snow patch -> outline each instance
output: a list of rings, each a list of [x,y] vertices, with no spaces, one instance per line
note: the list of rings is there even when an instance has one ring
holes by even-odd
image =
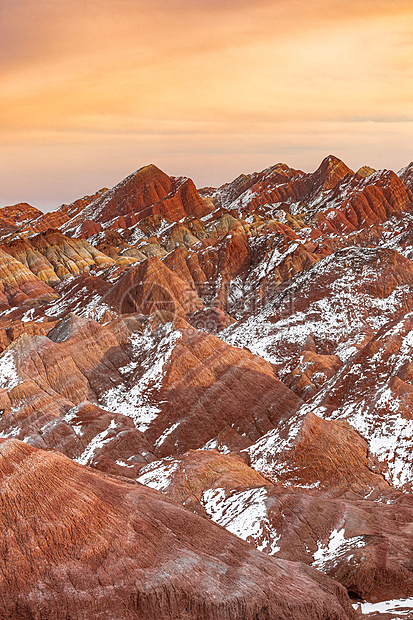
[[[359,603],[353,604],[354,609],[361,611],[362,615],[377,613],[390,613],[397,614],[400,618],[402,617],[411,618],[413,614],[413,598],[409,598],[405,599],[395,599],[387,601],[383,601],[378,603]]]
[[[154,461],[140,470],[140,475],[137,479],[137,481],[146,486],[161,491],[165,491],[170,485],[173,479],[173,475],[179,468],[180,462],[173,459],[173,456],[159,461]]]
[[[101,398],[101,403],[106,409],[133,418],[135,425],[143,433],[162,410],[152,402],[162,386],[165,367],[177,343],[182,337],[181,331],[173,330],[172,325],[168,324],[164,328],[164,335],[158,343],[153,335],[149,331],[143,334],[133,334],[131,338],[133,361],[127,366],[121,369],[122,374],[135,368],[135,374],[130,380],[131,386],[121,385],[110,388]]]
[[[90,465],[96,452],[106,444],[111,439],[110,435],[112,430],[116,428],[116,424],[113,419],[107,429],[96,435],[88,445],[80,457],[73,459],[80,464],[85,465]]]
[[[15,352],[13,350],[9,350],[4,353],[0,358],[0,387],[4,389],[10,390],[20,384],[24,382],[24,378],[21,377],[17,368],[15,356]]]
[[[269,521],[266,501],[268,497],[267,489],[263,487],[240,492],[233,492],[228,496],[224,488],[209,489],[203,493],[201,502],[212,521],[219,524],[240,538],[255,545],[257,549],[273,555],[280,550],[278,544],[280,537],[274,527]]]
[[[321,571],[327,568],[327,564],[337,562],[340,556],[355,548],[360,548],[365,546],[365,544],[362,536],[345,539],[345,529],[343,528],[340,530],[332,530],[327,546],[319,542],[317,551],[314,553],[312,566]]]

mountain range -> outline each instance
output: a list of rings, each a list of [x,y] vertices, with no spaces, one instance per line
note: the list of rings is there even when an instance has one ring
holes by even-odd
[[[198,189],[190,178],[169,176],[153,164],[141,168],[110,189],[105,188],[46,214],[25,203],[0,208],[0,499],[1,544],[0,614],[2,618],[188,620],[348,620],[367,616],[385,619],[413,616],[413,163],[397,172],[363,167],[355,172],[337,157],[327,156],[313,174],[278,164],[215,188]]]

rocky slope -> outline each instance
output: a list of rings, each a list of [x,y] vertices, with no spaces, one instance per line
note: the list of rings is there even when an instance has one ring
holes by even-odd
[[[91,471],[56,453],[42,451],[14,440],[0,442],[0,464],[1,520],[0,609],[2,617],[19,618],[105,618],[118,619],[193,618],[211,620],[269,618],[326,619],[345,620],[354,617],[343,588],[328,578],[290,562],[270,559],[213,524],[191,514],[150,489]]]
[[[0,209],[0,438],[0,466],[5,468],[0,516],[4,518],[15,559],[3,563],[3,583],[13,584],[4,598],[4,617],[35,617],[36,604],[49,617],[226,618],[351,618],[353,613],[344,590],[368,614],[378,602],[413,598],[413,500],[411,336],[413,329],[413,198],[411,164],[396,173],[364,166],[356,172],[331,155],[311,174],[279,164],[257,173],[243,175],[221,187],[197,190],[190,179],[170,177],[153,165],[143,167],[111,189],[104,189],[45,215],[25,203]],[[37,524],[26,547],[21,534],[29,522]],[[34,492],[51,500],[34,506]],[[161,491],[168,499],[136,483]],[[69,533],[79,530],[80,544]]]
[[[339,497],[333,481],[334,494],[330,492],[325,480],[320,484],[296,485],[296,478],[280,477],[275,474],[276,467],[269,473],[256,458],[256,446],[251,449],[251,467],[238,457],[220,454],[215,451],[194,451],[177,458],[168,458],[153,462],[141,469],[138,481],[159,490],[192,511],[211,519],[239,537],[255,545],[259,550],[274,557],[303,562],[316,568],[344,584],[352,598],[372,601],[401,598],[413,585],[411,562],[413,550],[412,524],[413,518],[413,497],[397,493],[377,475],[370,474],[371,491],[368,500],[359,501],[352,492]],[[309,451],[300,461],[301,472],[310,466],[323,468]],[[354,454],[351,463],[357,473],[365,465],[365,455]],[[274,484],[257,473],[256,469],[261,469]]]

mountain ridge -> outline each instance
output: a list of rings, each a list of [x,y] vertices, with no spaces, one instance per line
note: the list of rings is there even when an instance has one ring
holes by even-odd
[[[413,302],[413,196],[410,164],[398,172],[363,167],[355,172],[331,154],[310,174],[281,163],[240,177],[217,188],[196,188],[190,178],[169,176],[153,164],[140,168],[112,188],[102,189],[45,215],[23,202],[0,211],[0,452],[7,454],[26,454],[44,468],[44,485],[62,470],[83,489],[82,515],[92,514],[92,495],[122,489],[118,512],[111,512],[114,525],[106,524],[103,544],[131,525],[125,510],[151,530],[152,506],[159,502],[173,515],[166,538],[202,530],[200,517],[231,554],[236,547],[254,574],[252,592],[247,596],[241,573],[221,565],[228,578],[220,592],[221,612],[188,567],[189,585],[183,582],[177,547],[169,557],[161,543],[155,556],[148,547],[147,566],[155,589],[137,595],[120,587],[121,571],[104,570],[115,596],[117,618],[198,618],[225,619],[266,617],[345,619],[356,617],[349,601],[383,601],[413,597],[413,455],[411,343]],[[202,543],[195,535],[188,543],[195,552],[188,566],[199,566],[203,578],[215,583],[215,572],[204,563]],[[47,570],[54,571],[68,539],[57,537],[49,512],[44,531],[57,543]],[[28,589],[6,596],[9,613],[32,610]],[[59,577],[42,601],[49,611],[54,594],[69,611],[65,579]],[[76,563],[76,583],[87,566],[89,584],[97,578],[100,559]],[[12,523],[15,554],[30,553],[34,539],[23,549],[17,522]],[[109,610],[107,589],[99,604],[85,594],[86,609]],[[11,474],[17,487],[30,472],[24,464]],[[37,514],[32,502],[21,498],[21,514]],[[172,566],[172,591],[161,579],[165,566]],[[139,494],[147,499],[150,518],[139,513]],[[79,548],[80,558],[95,557],[84,541]],[[67,506],[72,492],[62,483],[62,506]],[[102,523],[91,520],[89,536],[98,536]],[[25,568],[28,579],[42,579],[41,570]],[[122,542],[112,559],[116,567],[127,545]],[[80,590],[76,584],[76,604],[70,613],[81,613]],[[3,569],[17,582],[17,562]],[[37,510],[49,510],[48,497],[41,496]],[[74,528],[74,521],[64,516],[63,527]],[[42,598],[40,586],[34,585],[38,603]],[[133,611],[119,611],[133,600]],[[127,498],[137,493],[133,509]]]

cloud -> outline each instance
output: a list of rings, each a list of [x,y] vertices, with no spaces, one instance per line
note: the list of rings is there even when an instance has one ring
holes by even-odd
[[[383,119],[373,127],[386,145],[388,157],[400,158],[399,133],[393,126],[403,124],[411,143],[413,138],[408,120],[413,100],[413,9],[411,1],[363,0],[263,0],[253,3],[242,0],[196,0],[70,0],[3,0],[0,7],[0,139],[6,149],[12,148],[26,175],[32,153],[42,151],[41,164],[57,172],[56,153],[74,165],[76,148],[89,156],[92,164],[83,163],[93,177],[93,162],[107,170],[106,163],[102,165],[99,149],[115,150],[123,168],[131,162],[131,152],[169,162],[174,144],[179,144],[181,162],[186,148],[189,166],[195,153],[220,152],[220,143],[231,144],[227,157],[260,149],[265,160],[270,132],[282,134],[284,149],[289,135],[298,160],[301,156],[299,131],[304,131],[306,144],[325,144],[329,152],[337,141],[325,142],[325,127],[349,144],[344,132],[335,130],[344,123],[356,133],[361,125],[353,119]],[[216,175],[216,169],[205,154],[202,163]],[[121,143],[129,154],[121,158]],[[6,155],[2,174],[8,175]],[[367,131],[371,145],[372,128]]]

